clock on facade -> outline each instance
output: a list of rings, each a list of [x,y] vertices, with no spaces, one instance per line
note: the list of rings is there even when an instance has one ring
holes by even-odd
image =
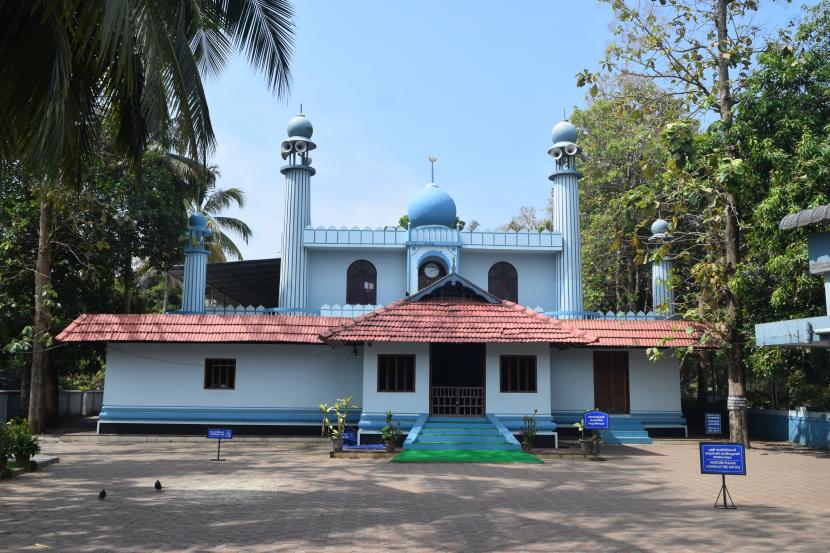
[[[424,273],[428,278],[432,279],[437,277],[440,273],[440,269],[438,265],[433,262],[429,262],[424,268]]]

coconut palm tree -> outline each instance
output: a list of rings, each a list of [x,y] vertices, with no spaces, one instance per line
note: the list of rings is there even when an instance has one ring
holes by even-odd
[[[192,157],[203,160],[215,142],[201,76],[220,73],[234,51],[242,51],[253,66],[264,73],[271,89],[281,96],[287,91],[293,30],[292,9],[287,0],[127,0],[99,2],[84,0],[30,0],[0,2],[0,159],[0,168],[7,162],[20,161],[37,179],[40,202],[39,240],[35,268],[34,323],[29,411],[30,424],[35,433],[43,431],[47,410],[46,385],[51,316],[52,237],[55,221],[55,190],[70,188],[80,179],[85,157],[93,153],[102,118],[114,117],[118,125],[117,141],[122,150],[133,158],[139,180],[142,155],[150,140],[167,145],[174,133]]]

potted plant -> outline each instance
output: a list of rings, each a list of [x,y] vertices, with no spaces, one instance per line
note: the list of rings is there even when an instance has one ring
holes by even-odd
[[[343,450],[344,437],[349,409],[358,408],[360,407],[352,403],[352,396],[348,396],[343,398],[338,398],[332,406],[324,403],[319,405],[323,420],[321,432],[323,436],[328,436],[331,441],[333,451],[337,452]],[[331,414],[334,418],[334,423],[329,419]]]
[[[584,421],[580,420],[572,425],[580,431],[581,436],[579,440],[580,448],[581,452],[587,454],[594,452],[594,448],[595,438],[585,438],[585,432]]]
[[[11,454],[12,448],[12,438],[10,428],[10,423],[4,422],[0,422],[0,474],[1,476],[6,467],[9,455]]]
[[[537,433],[536,416],[538,410],[534,409],[532,415],[523,415],[523,426],[521,430],[521,444],[524,451],[529,452],[532,450],[535,437]]]
[[[381,430],[382,438],[387,452],[394,452],[397,446],[399,440],[402,435],[400,428],[400,423],[399,421],[393,424],[393,414],[391,410],[387,410],[386,415],[386,424]]]
[[[9,428],[11,436],[12,453],[15,458],[15,464],[19,467],[28,469],[30,460],[32,456],[40,453],[40,447],[35,436],[33,436],[27,419],[21,419],[16,422],[9,423]]]

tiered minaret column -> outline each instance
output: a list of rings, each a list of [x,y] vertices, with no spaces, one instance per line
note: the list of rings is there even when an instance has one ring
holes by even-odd
[[[204,313],[205,309],[206,280],[207,262],[209,253],[206,247],[206,242],[212,233],[207,226],[205,217],[198,213],[190,216],[189,223],[188,244],[185,250],[185,260],[183,282],[182,311],[188,313]]]
[[[658,252],[653,256],[652,265],[652,294],[655,313],[669,318],[675,315],[675,302],[674,291],[671,285],[672,260],[668,252]],[[667,232],[668,224],[665,220],[659,219],[651,225],[652,235],[651,240],[657,249],[664,245],[669,239]]]
[[[313,130],[310,123],[302,114],[289,121],[288,129],[289,139],[282,143],[282,157],[289,163],[280,170],[285,177],[284,204],[284,218],[281,257],[279,291],[279,307],[284,308],[304,309],[308,307],[308,262],[307,252],[304,246],[304,229],[310,225],[310,178],[315,174],[308,152],[316,147],[310,139]]]
[[[554,147],[548,152],[556,162],[556,168],[550,176],[553,212],[552,217],[553,228],[562,234],[563,248],[555,267],[558,303],[556,310],[561,318],[578,318],[582,316],[583,304],[580,221],[579,196],[578,182],[581,175],[576,169],[576,161],[581,152],[576,143],[576,129],[567,120],[555,125],[553,132]]]

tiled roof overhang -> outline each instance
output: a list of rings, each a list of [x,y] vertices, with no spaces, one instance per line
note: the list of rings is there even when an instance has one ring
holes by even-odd
[[[82,314],[56,337],[61,342],[155,342],[178,343],[278,343],[323,344],[320,335],[332,327],[342,324],[345,319],[333,317],[291,315],[242,315],[236,316],[188,314]]]
[[[594,347],[618,347],[637,348],[664,347],[669,348],[694,346],[700,348],[712,349],[717,346],[716,341],[707,332],[707,327],[700,323],[678,320],[640,321],[612,320],[584,320],[562,320],[564,326],[573,330],[590,334],[596,338],[596,342],[590,345]]]

